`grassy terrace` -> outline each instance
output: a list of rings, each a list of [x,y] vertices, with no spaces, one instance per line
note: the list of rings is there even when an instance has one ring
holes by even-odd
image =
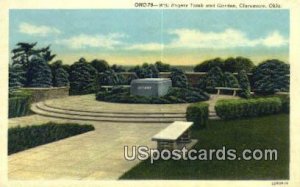
[[[260,179],[289,179],[289,115],[284,114],[249,119],[225,121],[221,120],[217,121],[209,121],[207,129],[194,129],[191,137],[199,139],[199,141],[195,148],[198,149],[220,149],[224,145],[228,149],[233,148],[237,150],[238,156],[241,154],[241,150],[248,149],[278,149],[278,161],[265,161],[247,161],[243,160],[229,161],[219,161],[215,160],[209,161],[202,161],[198,160],[192,161],[165,161],[161,160],[157,161],[152,164],[148,160],[141,163],[123,175],[120,179],[208,179],[223,179],[227,180]]]

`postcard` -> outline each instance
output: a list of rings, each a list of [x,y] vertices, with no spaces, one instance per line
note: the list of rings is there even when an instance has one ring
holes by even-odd
[[[1,123],[0,187],[31,186],[205,186],[209,185],[230,186],[299,186],[299,105],[299,79],[300,24],[299,2],[294,0],[285,1],[277,0],[270,1],[248,0],[217,1],[203,0],[150,1],[138,0],[102,2],[98,1],[42,0],[11,1],[1,0],[1,64]]]

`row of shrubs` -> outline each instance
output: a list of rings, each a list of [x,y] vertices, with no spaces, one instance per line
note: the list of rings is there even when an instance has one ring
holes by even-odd
[[[9,118],[24,116],[30,114],[31,100],[31,93],[27,91],[16,91],[18,92],[14,92],[9,95]]]
[[[100,90],[96,95],[96,99],[98,100],[110,102],[127,103],[135,103],[156,104],[162,104],[183,103],[188,103],[195,102],[204,101],[209,99],[209,95],[205,92],[199,89],[193,88],[186,88],[172,87],[165,96],[160,97],[156,97],[140,96],[131,95],[130,92],[129,88],[127,88],[117,87],[117,86],[112,88],[112,90],[108,91],[104,90]]]
[[[90,131],[94,130],[94,127],[91,125],[81,125],[74,123],[69,123],[59,124],[51,122],[45,124],[39,125],[35,125],[23,127],[13,127],[8,130],[8,154],[12,154],[21,151],[41,145],[62,139],[79,134]]]
[[[217,101],[215,108],[217,114],[220,118],[225,119],[237,119],[251,117],[261,116],[273,114],[286,111],[286,102],[282,102],[281,98],[275,97],[268,97],[264,98],[242,99],[238,100],[234,99],[230,100],[221,100]]]

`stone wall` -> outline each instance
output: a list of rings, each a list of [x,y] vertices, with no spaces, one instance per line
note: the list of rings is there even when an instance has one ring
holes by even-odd
[[[52,87],[48,88],[20,88],[23,90],[30,91],[32,94],[32,101],[33,103],[43,101],[49,99],[61,98],[69,96],[69,87]]]

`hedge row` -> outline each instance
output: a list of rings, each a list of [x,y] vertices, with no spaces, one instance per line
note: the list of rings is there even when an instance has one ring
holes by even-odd
[[[220,118],[225,119],[236,119],[249,117],[253,117],[266,115],[278,113],[282,110],[282,103],[280,99],[276,97],[272,97],[268,98],[263,98],[247,99],[243,99],[235,100],[237,99],[227,100],[221,100],[217,101],[215,108],[217,114]]]
[[[65,138],[79,134],[89,131],[94,130],[94,127],[91,125],[80,125],[73,123],[58,124],[56,123],[50,122],[45,124],[22,127],[13,127],[8,130],[8,154],[12,154],[21,151],[34,147],[44,144],[59,140]]]
[[[21,92],[17,92],[10,96],[9,101],[9,118],[24,116],[30,114],[31,100],[31,94],[27,92],[23,92],[23,91]]]
[[[209,95],[205,92],[199,89],[193,88],[182,88],[172,87],[165,96],[159,97],[138,96],[130,94],[130,89],[128,88],[124,88],[116,86],[112,88],[112,89],[108,91],[104,90],[101,90],[96,93],[96,100],[111,102],[126,103],[135,103],[156,104],[162,104],[183,103],[188,103],[195,102],[204,101],[209,99]]]
[[[196,127],[200,127],[202,128],[206,126],[207,125],[209,110],[208,111],[209,104],[207,103],[195,103],[188,106],[186,112],[186,117],[187,121],[192,121],[194,126]]]

